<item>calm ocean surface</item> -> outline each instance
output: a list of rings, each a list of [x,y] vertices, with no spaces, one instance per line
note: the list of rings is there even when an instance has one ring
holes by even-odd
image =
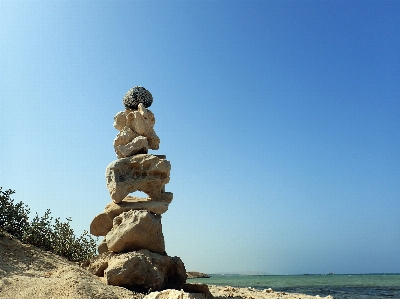
[[[275,291],[280,291],[324,296],[331,295],[336,299],[368,299],[389,298],[400,299],[400,274],[370,274],[366,275],[271,275],[256,275],[252,276],[230,275],[213,275],[209,278],[193,279],[187,281],[217,285],[227,285],[237,287],[250,287],[258,289],[272,288]]]

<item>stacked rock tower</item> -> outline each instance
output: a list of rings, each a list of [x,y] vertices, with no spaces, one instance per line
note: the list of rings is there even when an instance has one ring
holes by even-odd
[[[153,113],[148,109],[153,101],[151,93],[143,87],[137,86],[129,90],[123,98],[125,110],[117,113],[114,119],[114,126],[119,132],[114,141],[114,148],[118,159],[110,163],[106,169],[106,184],[112,200],[105,208],[103,212],[95,217],[89,227],[92,235],[105,237],[98,248],[99,254],[88,266],[89,270],[94,274],[105,278],[107,284],[121,286],[140,291],[155,291],[169,288],[180,289],[186,280],[186,273],[184,265],[179,257],[171,257],[166,254],[164,238],[162,231],[161,215],[166,212],[174,194],[165,191],[165,184],[169,183],[171,166],[165,155],[156,155],[148,154],[149,149],[155,150],[159,148],[160,140],[154,130],[155,119]],[[141,191],[148,195],[145,199],[128,195],[136,191]]]

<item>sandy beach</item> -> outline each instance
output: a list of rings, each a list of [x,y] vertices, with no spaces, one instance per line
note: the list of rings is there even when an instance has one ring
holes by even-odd
[[[91,274],[76,263],[71,262],[63,258],[30,245],[24,244],[7,234],[2,233],[0,237],[0,299],[45,298],[74,298],[91,299],[95,298],[114,299],[123,299],[128,298],[143,299],[146,294],[135,293],[124,288],[120,287],[107,285],[98,277]],[[266,299],[273,298],[291,299],[334,298],[330,296],[326,297],[312,296],[301,294],[275,292],[271,289],[257,290],[250,288],[236,288],[228,286],[215,286],[209,285],[210,294],[206,295],[201,293],[186,293],[182,291],[176,291],[170,292],[166,291],[147,294],[148,298],[178,299],[191,298],[197,299],[216,298]]]

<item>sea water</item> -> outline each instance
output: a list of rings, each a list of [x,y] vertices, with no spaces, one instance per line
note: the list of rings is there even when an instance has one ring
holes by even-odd
[[[271,288],[275,291],[283,292],[300,293],[316,296],[317,295],[322,297],[330,295],[337,299],[376,299],[387,298],[400,299],[400,274],[366,274],[364,275],[248,275],[244,276],[240,275],[210,275],[210,278],[192,279],[187,281],[191,283],[204,283],[214,285],[227,285],[235,287],[251,287],[257,289],[262,289]]]

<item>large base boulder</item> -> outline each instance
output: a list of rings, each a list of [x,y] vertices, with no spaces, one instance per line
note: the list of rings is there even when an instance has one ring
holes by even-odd
[[[106,240],[108,250],[120,253],[128,252],[143,249],[147,249],[153,252],[162,254],[165,253],[165,245],[164,238],[162,231],[161,217],[162,216],[150,213],[144,210],[129,210],[131,211],[125,212],[114,218],[113,223],[113,227],[110,232],[107,233]]]
[[[105,277],[107,284],[124,287],[134,291],[144,292],[153,291],[160,291],[166,289],[181,289],[186,280],[186,272],[184,264],[179,257],[172,257],[151,252],[148,250],[144,249],[138,251],[120,254],[110,252],[104,253],[91,260],[87,267],[90,272],[100,277]]]
[[[157,156],[149,154],[139,154],[131,157],[119,159],[109,164],[106,170],[106,181],[109,192],[112,199],[115,203],[119,203],[130,193],[137,191],[141,191],[147,194],[152,200],[156,200],[159,198],[164,198],[162,194],[165,186],[170,180],[170,171],[171,167],[170,162],[165,159],[165,156]]]

